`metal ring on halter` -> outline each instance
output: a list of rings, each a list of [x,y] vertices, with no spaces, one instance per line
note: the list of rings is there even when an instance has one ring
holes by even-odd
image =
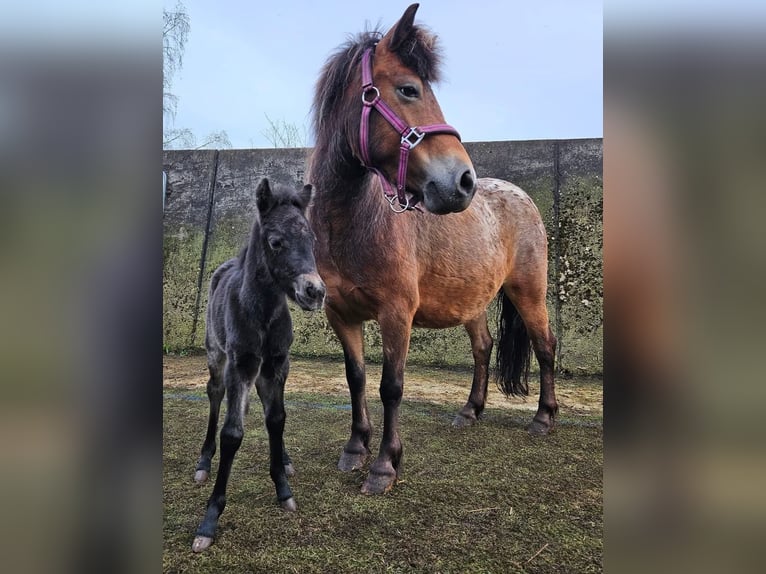
[[[366,106],[374,106],[380,98],[380,93],[377,87],[373,86],[370,86],[363,90],[361,97],[363,104]],[[368,92],[375,92],[375,97],[370,101],[366,101],[365,97]]]
[[[389,196],[384,193],[384,196],[389,203],[391,210],[395,213],[402,213],[410,209],[410,199],[405,195],[406,204],[403,206],[400,205],[401,209],[397,209],[394,205],[394,201],[398,200],[398,196],[394,195],[395,196]]]

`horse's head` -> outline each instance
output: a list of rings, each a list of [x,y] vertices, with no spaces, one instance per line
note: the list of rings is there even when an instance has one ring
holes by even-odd
[[[312,185],[306,185],[299,192],[283,185],[271,185],[267,178],[262,178],[256,189],[257,206],[261,224],[262,247],[266,263],[272,276],[282,290],[304,310],[315,310],[322,307],[325,294],[325,286],[317,271],[313,250],[314,237],[306,217],[306,211],[313,194]]]
[[[394,186],[406,183],[406,191],[422,202],[429,211],[439,214],[463,211],[471,203],[476,187],[476,176],[472,163],[455,130],[446,124],[438,102],[431,88],[431,82],[438,80],[439,53],[436,44],[436,37],[413,23],[418,4],[412,4],[402,17],[381,39],[370,54],[372,87],[366,89],[362,99],[368,103],[378,97],[385,107],[397,117],[391,119],[386,111],[376,106],[377,113],[371,111],[368,118],[367,151],[361,150],[362,157],[368,166],[376,168]],[[403,154],[403,148],[408,148],[407,158]],[[407,130],[404,135],[400,132],[405,125]],[[360,146],[365,145],[363,134]],[[405,162],[404,174],[400,165]],[[362,83],[365,74],[362,70]]]

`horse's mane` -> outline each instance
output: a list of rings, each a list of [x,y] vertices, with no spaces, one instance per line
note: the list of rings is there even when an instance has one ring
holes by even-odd
[[[378,43],[383,36],[382,31],[376,28],[358,34],[350,39],[331,55],[323,67],[316,85],[312,109],[312,125],[315,137],[316,149],[320,154],[323,161],[337,166],[351,151],[342,135],[346,128],[358,128],[358,105],[350,105],[360,100],[360,86],[352,86],[351,90],[347,89],[356,76],[364,51]],[[407,38],[397,47],[396,52],[403,64],[415,72],[426,82],[435,83],[440,79],[441,52],[436,36],[423,27],[413,26]]]

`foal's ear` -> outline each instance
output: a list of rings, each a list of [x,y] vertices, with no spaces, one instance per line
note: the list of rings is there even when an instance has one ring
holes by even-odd
[[[263,178],[259,183],[256,189],[256,198],[258,211],[264,213],[273,205],[273,196],[268,178]]]
[[[311,184],[306,184],[298,194],[300,203],[301,205],[301,209],[305,211],[311,200],[314,194],[314,190]]]
[[[389,49],[395,53],[405,39],[409,37],[413,27],[415,15],[420,4],[415,3],[408,7],[400,19],[389,33],[391,37],[389,44]]]

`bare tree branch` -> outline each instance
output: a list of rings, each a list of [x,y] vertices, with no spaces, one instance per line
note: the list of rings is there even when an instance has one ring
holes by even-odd
[[[288,123],[284,119],[274,120],[266,114],[265,115],[269,127],[261,132],[264,137],[276,148],[301,147],[305,147],[306,143],[306,132],[305,127],[299,128],[296,124]]]
[[[190,30],[190,19],[183,4],[179,1],[173,11],[163,10],[163,114],[174,116],[177,106],[178,98],[170,92],[174,75],[183,66],[183,55]]]
[[[171,126],[175,119],[179,97],[171,92],[174,75],[182,68],[185,47],[190,31],[190,19],[183,4],[178,0],[174,10],[168,11],[163,9],[163,120],[170,120]],[[231,143],[226,131],[211,132],[199,145],[193,132],[188,128],[172,128],[165,124],[163,128],[163,149],[200,149],[209,147],[222,148],[231,148]]]

